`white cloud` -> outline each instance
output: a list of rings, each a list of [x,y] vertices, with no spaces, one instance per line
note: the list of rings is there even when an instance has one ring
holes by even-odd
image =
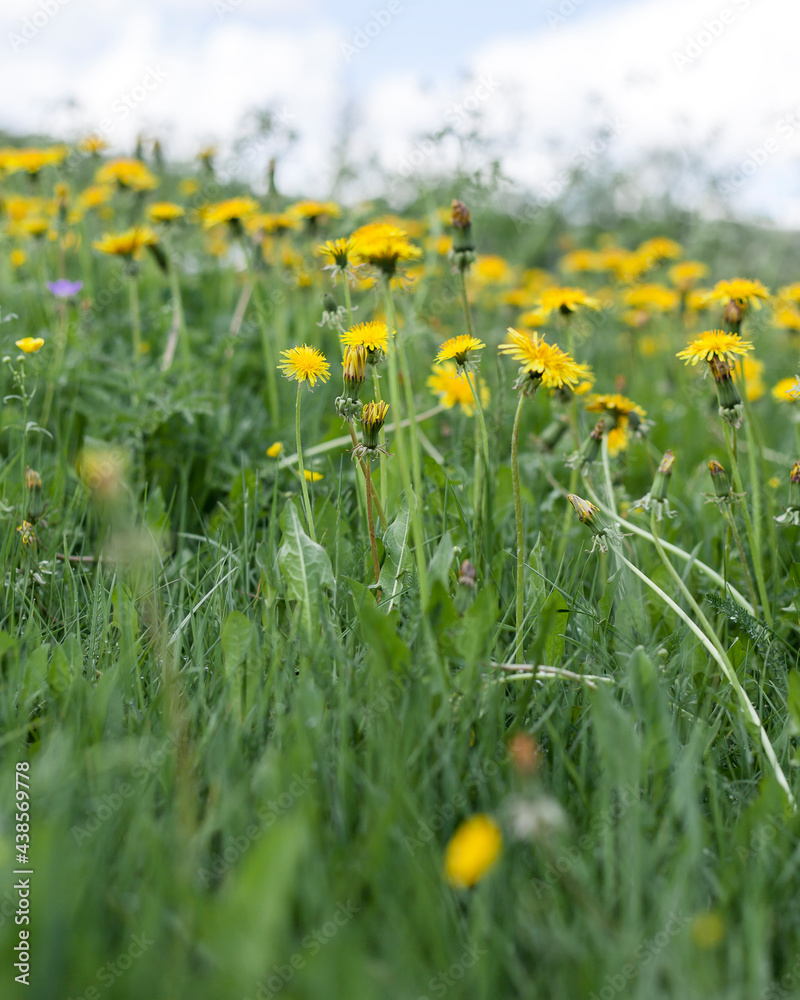
[[[437,67],[415,65],[413,52],[403,72],[385,73],[377,59],[370,62],[368,86],[359,78],[359,116],[352,146],[363,161],[373,149],[392,172],[419,160],[422,170],[443,166],[437,152],[420,157],[420,135],[452,124],[463,131],[471,121],[463,106],[471,100],[484,132],[504,153],[504,167],[522,184],[546,184],[604,122],[617,123],[609,151],[620,162],[631,163],[645,149],[689,150],[706,141],[716,166],[743,180],[736,192],[745,207],[768,207],[785,219],[782,198],[791,184],[792,163],[800,148],[800,94],[797,90],[795,44],[800,15],[796,0],[647,0],[590,16],[588,3],[548,30],[501,37],[502,9],[498,12],[498,33],[474,51],[464,53],[465,81],[435,77],[433,85],[419,82]],[[322,195],[329,180],[330,149],[347,96],[347,64],[340,49],[352,28],[324,13],[321,0],[303,0],[288,8],[282,0],[230,0],[230,17],[215,10],[214,0],[26,0],[4,0],[0,17],[0,89],[16,98],[3,104],[0,123],[17,129],[50,131],[68,136],[110,121],[109,138],[118,148],[129,148],[139,130],[166,134],[168,152],[185,156],[209,139],[231,140],[249,108],[268,105],[286,109],[304,140],[280,174],[284,187]],[[45,10],[56,11],[16,49],[9,40],[26,17],[42,22]],[[474,88],[483,79],[485,97]],[[797,112],[796,126],[786,115]]]

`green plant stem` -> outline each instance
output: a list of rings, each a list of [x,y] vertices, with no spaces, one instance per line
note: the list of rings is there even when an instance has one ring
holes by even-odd
[[[309,535],[315,543],[316,539],[313,510],[310,503],[304,468],[301,435],[301,405],[302,383],[298,383],[296,402],[296,436],[297,452],[301,485]]]
[[[256,273],[251,268],[250,279],[253,284],[257,320],[260,332],[268,391],[268,404],[273,425],[278,426],[280,422],[277,375],[271,339],[266,323],[262,289]]]
[[[750,604],[742,594],[710,566],[697,559],[689,552],[669,542],[662,540],[663,548],[687,562],[699,570],[726,592],[751,616],[756,616],[756,607]],[[588,480],[584,476],[584,483],[590,499],[602,512],[611,518],[628,532],[640,536],[653,543],[654,539],[651,533],[635,524],[622,518],[607,507],[596,494]]]
[[[737,547],[745,579],[753,606],[758,607],[758,598],[749,569],[740,534],[732,510],[725,510],[725,516],[729,525]]]
[[[762,563],[761,552],[756,546],[755,536],[746,498],[744,498],[741,506],[745,523],[745,527],[749,542],[758,591],[760,597],[763,615],[768,626],[772,627],[772,615],[767,595]],[[733,434],[727,422],[723,420],[723,429],[728,453],[731,464],[735,490],[744,494],[744,489],[735,450],[732,439]]]
[[[795,801],[771,743],[756,710],[743,687],[716,632],[668,558],[661,544],[658,532],[655,511],[651,511],[651,532],[656,549],[663,564],[690,606],[702,628],[698,628],[684,612],[661,591],[661,596],[667,599],[671,607],[676,610],[701,640],[721,668],[724,675],[736,693],[750,722],[758,731],[763,749],[775,772],[776,778],[786,794],[792,809],[796,808]],[[656,585],[648,581],[652,589],[657,590]],[[623,557],[623,561],[632,569],[631,564]],[[645,576],[637,571],[637,575],[646,580]]]
[[[464,372],[474,398],[477,418],[475,440],[476,460],[479,454],[482,461],[476,461],[476,474],[474,488],[474,505],[476,516],[475,525],[476,547],[481,551],[483,530],[487,522],[486,513],[486,497],[488,490],[490,471],[488,436],[484,413],[477,386],[469,370],[466,366]]]
[[[602,439],[602,460],[608,505],[614,516],[617,517],[617,512],[613,489],[613,485],[611,477],[609,460],[608,443],[607,435],[604,433]]]
[[[395,336],[393,342],[396,347],[403,378],[403,387],[407,413],[410,420],[411,458],[412,481],[415,489],[420,499],[422,498],[422,486],[421,453],[416,424],[412,382],[404,340],[397,326],[397,314],[395,309],[391,283],[388,277],[384,279],[387,320],[390,330],[395,330]]]
[[[524,526],[518,460],[519,433],[522,409],[525,399],[524,393],[520,391],[513,427],[511,447],[511,470],[515,517],[517,550],[516,557],[516,628],[514,654],[514,662],[521,663],[523,659],[524,590]]]
[[[389,338],[388,351],[390,392],[391,404],[395,411],[395,419],[396,425],[395,440],[402,482],[411,514],[412,532],[422,608],[427,606],[429,592],[426,557],[424,545],[424,535],[420,516],[421,490],[417,486],[416,503],[411,497],[415,492],[412,483],[405,444],[405,436],[402,431],[399,381],[397,357],[401,350],[400,337]],[[389,279],[385,277],[384,282],[387,317],[390,329],[396,329],[395,319]],[[412,401],[409,415],[412,443],[417,443],[416,424]],[[410,391],[410,385],[406,377],[406,388]]]
[[[138,291],[138,280],[136,276],[132,275],[128,279],[129,293],[129,306],[131,322],[132,336],[132,343],[134,359],[134,364],[138,364],[141,357],[141,337],[140,314]]]
[[[384,510],[378,496],[376,488],[370,474],[368,481],[370,486],[371,491],[376,512],[378,516],[385,528],[388,524]],[[352,423],[348,422],[348,427],[353,445],[354,449],[358,446],[357,438]],[[367,483],[367,469],[364,459],[358,459],[360,467],[364,476]]]
[[[368,528],[375,580],[376,586],[379,582],[380,576],[380,565],[378,555],[375,533],[375,528],[373,512],[373,488],[371,478],[370,457],[368,453],[364,460],[363,464],[366,487],[366,499]],[[380,594],[378,594],[378,602],[380,599]]]
[[[381,427],[379,434],[379,443],[384,450],[379,453],[379,460],[381,491],[381,504],[384,510],[387,506],[388,494],[387,457],[385,452],[386,440],[386,427]],[[380,383],[376,366],[372,365],[372,373],[374,398],[376,402],[382,401],[380,389]]]

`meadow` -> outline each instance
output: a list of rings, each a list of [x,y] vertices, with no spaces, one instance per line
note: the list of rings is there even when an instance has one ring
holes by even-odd
[[[55,1000],[316,997],[772,1000],[800,996],[798,620],[800,235],[732,220],[710,221],[658,204],[622,213],[611,189],[573,190],[539,210],[515,209],[473,175],[420,186],[406,204],[301,200],[224,176],[211,148],[190,164],[169,164],[150,142],[120,160],[92,136],[72,147],[8,139],[0,150],[0,318],[3,400],[0,428],[3,595],[0,610],[0,941],[2,996]]]

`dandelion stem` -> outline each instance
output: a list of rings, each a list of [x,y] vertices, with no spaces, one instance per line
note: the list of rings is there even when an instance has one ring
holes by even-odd
[[[309,534],[312,540],[316,543],[316,537],[313,513],[309,498],[304,466],[301,436],[301,406],[302,382],[298,383],[296,402],[296,438],[299,472]]]
[[[131,275],[128,280],[129,294],[129,304],[132,334],[132,343],[134,358],[134,363],[138,362],[141,356],[141,337],[140,314],[137,276]]]
[[[741,538],[732,510],[725,510],[725,516],[730,526],[732,534],[736,543],[745,579],[753,606],[757,607],[758,603],[758,599],[748,565]]]
[[[488,436],[482,404],[476,382],[470,373],[469,368],[465,367],[464,372],[474,399],[477,417],[475,441],[476,447],[476,459],[480,453],[481,461],[476,461],[476,474],[474,488],[474,506],[476,515],[475,526],[476,548],[481,552],[483,530],[487,522],[486,513],[486,500],[490,471]]]
[[[754,530],[746,498],[741,505],[745,523],[745,527],[748,538],[763,615],[768,626],[772,628],[772,616],[766,589],[760,551],[756,546]],[[723,420],[723,428],[728,454],[731,462],[735,491],[745,493],[736,455],[735,440],[735,435],[725,420]]]
[[[622,556],[622,561],[650,586],[655,591],[680,615],[698,637],[721,668],[724,675],[736,693],[750,722],[758,731],[764,751],[775,772],[776,778],[786,794],[792,809],[796,808],[794,798],[771,743],[757,712],[742,685],[715,630],[706,617],[697,602],[664,552],[658,533],[655,511],[651,511],[651,534],[661,561],[690,606],[702,628],[698,627],[685,612],[651,581]]]
[[[691,564],[719,586],[723,591],[728,593],[751,617],[756,615],[756,607],[750,604],[742,594],[710,566],[697,559],[689,552],[665,540],[661,540],[662,547],[666,550]],[[584,484],[591,500],[600,510],[629,532],[654,542],[651,533],[635,524],[622,518],[607,507],[596,494],[588,480],[584,477]]]
[[[401,476],[411,517],[412,531],[422,607],[426,608],[429,594],[424,538],[420,516],[421,491],[418,486],[416,503],[412,498],[413,489],[405,445],[405,436],[402,432],[402,422],[396,418],[397,428],[395,434],[395,439]],[[398,418],[401,412],[397,357],[402,348],[398,333],[393,337],[389,336],[388,349],[389,375],[391,404]],[[395,316],[390,284],[390,280],[387,276],[384,280],[384,285],[387,319],[390,331],[396,329]],[[416,424],[412,400],[409,415],[412,443],[417,443]],[[406,377],[407,401],[410,384]]]
[[[524,589],[524,527],[518,461],[518,453],[519,433],[522,410],[526,395],[520,391],[513,427],[511,449],[511,465],[516,531],[516,631],[514,653],[514,662],[522,663],[523,649]]]
[[[359,463],[366,482],[368,482],[370,487],[377,515],[386,528],[388,524],[384,510],[378,496],[377,491],[371,476],[367,477],[367,470],[364,459],[359,459]],[[352,423],[348,422],[348,427],[353,445],[354,449],[358,447],[358,441]]]
[[[378,555],[375,533],[375,528],[373,512],[373,489],[371,477],[371,459],[368,453],[362,464],[367,490],[367,499],[366,497],[368,528],[375,579],[375,583],[378,584],[380,576],[380,565]],[[380,592],[377,597],[380,602]]]

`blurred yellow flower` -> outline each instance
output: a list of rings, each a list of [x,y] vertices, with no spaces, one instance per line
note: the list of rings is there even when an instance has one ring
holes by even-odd
[[[323,474],[313,471],[308,470],[304,470],[304,474],[306,481],[311,482],[317,482],[323,479]]]
[[[687,291],[691,288],[702,278],[706,277],[708,273],[708,268],[706,264],[698,261],[684,261],[670,267],[668,274],[670,279],[677,289],[681,291]]]
[[[185,216],[185,209],[176,203],[170,202],[157,202],[148,206],[147,213],[149,219],[154,222],[168,223]]]
[[[158,236],[151,228],[144,226],[139,226],[118,234],[105,234],[101,240],[93,242],[94,249],[106,254],[133,258],[138,258],[145,247],[152,246],[158,243]]]
[[[800,397],[800,379],[796,376],[781,379],[776,384],[771,391],[772,396],[777,400],[784,401],[797,402]]]
[[[232,224],[237,223],[258,211],[258,203],[251,198],[245,197],[236,197],[206,206],[201,210],[202,223],[205,229],[209,229],[214,226],[226,223]]]
[[[283,447],[282,442],[279,441],[274,443],[267,449],[266,453],[268,457],[273,458],[277,458],[281,454]]]
[[[445,408],[450,409],[458,404],[467,416],[473,416],[475,411],[475,398],[465,374],[459,372],[455,364],[451,360],[432,366],[432,373],[426,383]],[[488,387],[483,379],[479,379],[479,388],[481,403],[484,408],[489,405],[490,397]]]
[[[35,338],[29,336],[15,342],[15,343],[18,348],[26,354],[37,353],[45,343],[44,338]]]
[[[10,255],[11,266],[15,269],[19,269],[27,262],[28,258],[27,252],[19,248],[15,248]]]
[[[159,182],[142,161],[134,158],[121,158],[109,162],[100,167],[95,174],[95,180],[97,184],[116,184],[121,188],[136,191],[143,191],[152,190],[157,187]]]
[[[502,836],[499,826],[492,818],[484,814],[478,814],[463,822],[456,830],[446,848],[444,864],[446,878],[451,885],[457,888],[464,888],[472,886],[482,879],[498,860],[502,847]]]
[[[539,309],[545,316],[549,316],[553,311],[557,311],[562,315],[569,315],[575,312],[580,308],[586,308],[594,310],[599,310],[601,306],[598,300],[588,295],[583,289],[568,287],[554,287],[543,290],[539,299]]]

